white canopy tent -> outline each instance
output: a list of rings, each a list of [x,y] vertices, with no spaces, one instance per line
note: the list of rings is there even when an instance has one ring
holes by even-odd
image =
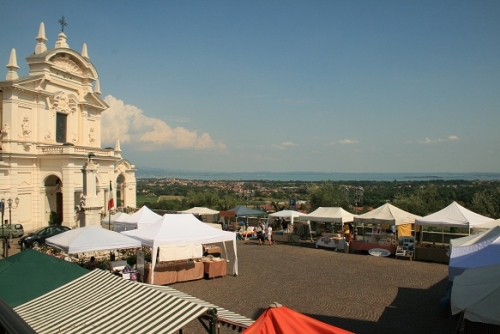
[[[500,265],[500,227],[496,227],[473,239],[468,238],[461,246],[453,246],[451,250],[449,266],[449,280],[454,280],[454,278],[463,273],[466,269],[490,266],[495,265]],[[454,245],[460,242],[455,241]]]
[[[500,298],[500,265],[496,265],[485,267],[468,269],[454,279],[451,295],[451,310],[453,315],[464,311],[464,318],[474,322],[477,322],[496,325],[500,325],[500,308],[498,305]]]
[[[389,203],[387,203],[375,209],[364,214],[359,215],[354,217],[354,222],[357,223],[375,224],[396,225],[414,224],[416,219],[421,217],[408,212],[407,212]]]
[[[68,254],[74,254],[86,252],[103,251],[119,249],[137,248],[141,247],[140,241],[134,239],[119,233],[115,232],[96,226],[89,226],[70,230],[46,239],[46,244],[62,250]]]
[[[479,243],[481,242],[490,239],[496,235],[500,236],[500,229],[489,229],[480,233],[474,234],[467,236],[450,240],[451,247],[468,246]]]
[[[318,207],[317,209],[310,213],[306,215],[299,217],[299,220],[304,221],[309,220],[307,221],[325,222],[342,223],[353,222],[355,216],[341,207]]]
[[[178,211],[178,213],[192,214],[195,215],[215,215],[219,214],[219,211],[204,207],[194,207],[189,209],[181,211]]]
[[[282,210],[268,215],[268,218],[281,218],[290,219],[290,224],[293,225],[295,217],[296,218],[305,216],[308,215],[297,211],[291,210]]]
[[[419,225],[466,228],[470,228],[493,220],[492,218],[480,215],[465,208],[454,201],[449,205],[443,209],[432,214],[416,219],[415,223]]]
[[[154,268],[157,258],[157,251],[160,246],[174,246],[197,245],[221,242],[225,244],[226,241],[232,241],[235,259],[233,267],[234,276],[238,274],[238,263],[236,243],[236,234],[231,232],[224,231],[213,228],[200,221],[191,214],[166,214],[154,223],[146,225],[135,230],[121,232],[123,234],[140,241],[143,246],[152,248],[152,268]],[[152,272],[152,282],[154,285],[154,269]]]
[[[281,218],[288,219],[290,220],[290,224],[288,226],[288,233],[292,233],[293,231],[294,219],[301,217],[306,216],[306,214],[296,211],[292,210],[283,210],[268,215],[268,224],[272,219],[277,218]],[[311,238],[310,227],[311,226],[308,226],[309,231],[309,235]]]
[[[488,222],[479,224],[473,226],[474,231],[485,231],[500,225],[500,219],[496,219],[498,220],[492,220]]]
[[[110,216],[112,217],[107,216],[102,219],[101,222],[104,226],[104,224],[113,223],[118,219],[124,220],[131,215],[128,214],[123,212],[117,212],[114,214]]]
[[[123,218],[119,217],[119,218],[115,220],[114,227],[114,231],[119,232],[127,230],[137,229],[140,222],[146,224],[153,223],[161,218],[161,215],[157,214],[148,208],[147,206],[143,206],[143,207],[131,215]]]

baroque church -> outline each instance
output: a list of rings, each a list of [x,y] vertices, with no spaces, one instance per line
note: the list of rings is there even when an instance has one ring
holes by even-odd
[[[5,207],[3,219],[8,220],[10,215],[13,223],[23,224],[25,230],[35,229],[55,222],[73,228],[85,225],[85,219],[79,219],[86,206],[86,194],[84,190],[86,166],[89,162],[95,167],[91,172],[93,189],[92,209],[102,216],[109,215],[108,202],[111,197],[118,207],[136,208],[136,167],[121,156],[120,144],[117,139],[115,148],[101,148],[101,115],[108,107],[101,96],[98,72],[90,61],[85,43],[80,53],[70,48],[63,28],[53,48],[47,48],[44,23],[40,23],[34,53],[25,58],[30,74],[21,78],[18,73],[19,68],[15,49],[11,49],[5,80],[0,82],[0,199],[4,199]],[[9,198],[12,205],[8,207]]]

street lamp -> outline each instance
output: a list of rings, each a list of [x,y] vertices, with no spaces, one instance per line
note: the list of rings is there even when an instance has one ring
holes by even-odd
[[[363,200],[364,188],[360,186],[354,188],[353,201],[354,209],[356,216],[357,214],[357,210],[360,203],[362,203]],[[346,198],[348,203],[350,204],[351,202],[349,194],[350,196],[350,189],[346,185],[345,190]]]
[[[255,193],[253,189],[251,192],[248,188],[246,191],[246,207],[248,207],[248,205],[250,198],[253,198]]]
[[[355,215],[357,215],[357,212],[359,204],[362,203],[363,199],[364,190],[363,187],[359,186],[354,188],[354,192],[353,199]],[[349,204],[351,203],[349,193],[350,189],[346,186],[345,188],[345,192],[347,200]],[[354,239],[356,235],[356,223],[355,226],[353,233]]]
[[[363,187],[360,186],[355,189],[354,199],[355,207],[355,214],[357,214],[357,210],[360,203],[362,203],[364,191]]]
[[[8,198],[7,200],[3,199],[0,200],[2,204],[2,226],[3,228],[4,219],[3,221],[4,215],[4,211],[5,205],[6,203],[9,210],[9,240],[8,244],[12,243],[12,219],[11,212],[12,214],[12,209],[16,209],[18,206],[20,201],[18,197],[16,196],[17,197],[13,200],[12,198]],[[8,251],[7,249],[6,254],[8,257]]]

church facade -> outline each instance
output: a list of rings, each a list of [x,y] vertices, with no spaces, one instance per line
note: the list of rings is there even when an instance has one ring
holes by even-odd
[[[95,174],[95,184],[97,203],[101,215],[108,215],[108,201],[112,195],[116,206],[136,208],[136,189],[135,166],[122,157],[118,139],[114,148],[101,148],[101,115],[108,107],[101,96],[98,74],[88,55],[87,47],[84,43],[80,53],[70,48],[63,30],[58,36],[54,48],[46,48],[45,25],[41,22],[34,52],[25,59],[30,73],[25,77],[19,77],[16,51],[12,48],[8,62],[5,80],[0,82],[0,198],[5,200],[3,221],[12,217],[12,223],[22,223],[25,231],[48,225],[49,221],[72,227],[78,227],[85,223],[78,218],[85,203],[83,168],[90,156],[97,167]],[[8,202],[13,203],[9,209]]]

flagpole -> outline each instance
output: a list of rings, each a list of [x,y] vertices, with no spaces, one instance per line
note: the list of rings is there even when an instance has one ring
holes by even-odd
[[[109,203],[108,205],[108,219],[109,217],[108,224],[108,230],[110,230],[111,213],[111,211],[109,207]],[[110,198],[112,195],[112,182],[110,179]],[[109,199],[108,200],[109,202]]]

